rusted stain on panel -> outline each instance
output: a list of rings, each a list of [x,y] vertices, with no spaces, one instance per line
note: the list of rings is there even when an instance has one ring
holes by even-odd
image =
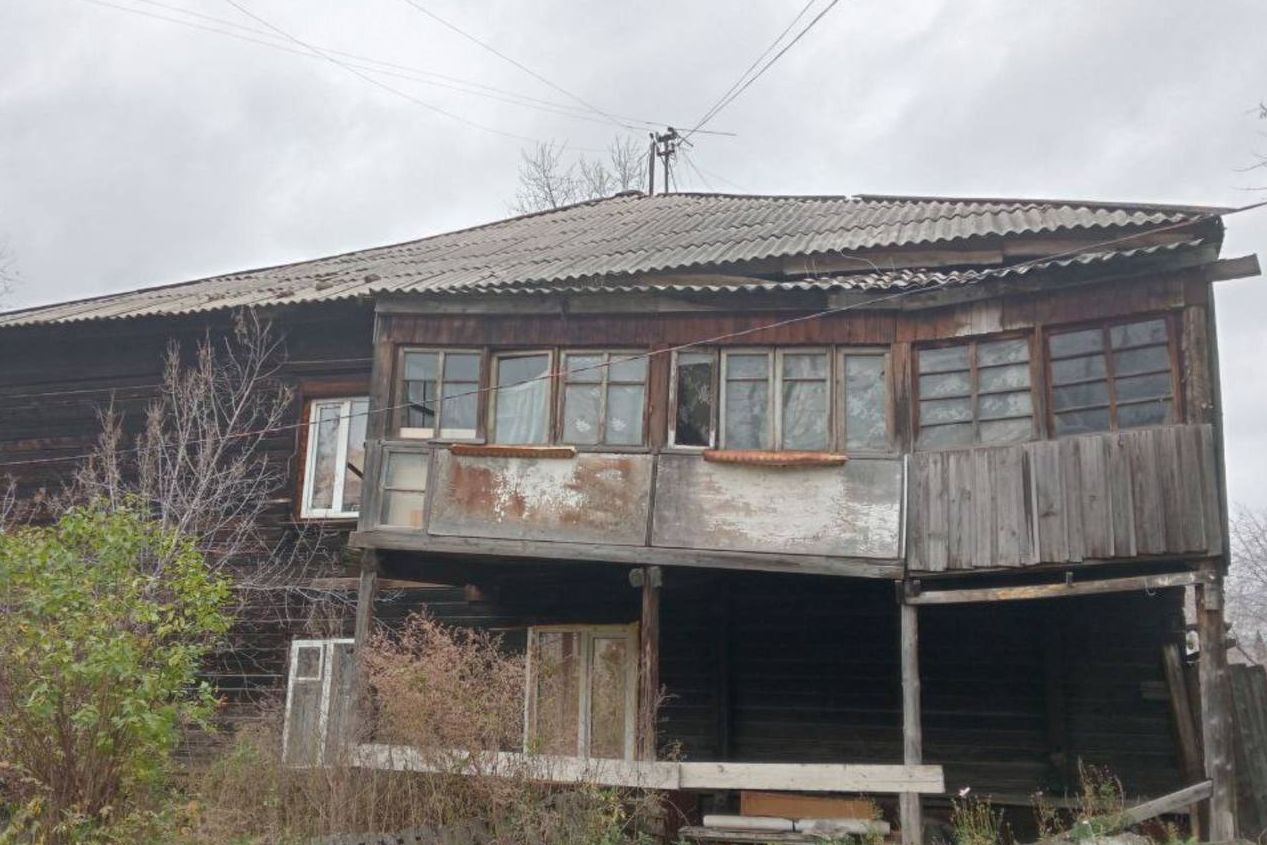
[[[709,463],[694,455],[661,455],[656,484],[656,507],[652,545],[730,551],[769,551],[885,559],[898,558],[901,514],[902,464],[900,459],[854,459],[842,467],[781,468]]]
[[[511,539],[643,545],[649,510],[652,459],[651,455],[582,454],[573,459],[502,458],[461,456],[444,451],[437,454],[437,474],[429,530],[432,534]]]

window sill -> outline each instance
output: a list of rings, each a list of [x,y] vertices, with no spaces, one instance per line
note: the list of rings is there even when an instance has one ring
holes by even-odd
[[[571,446],[543,445],[479,444],[470,444],[452,443],[447,448],[450,453],[458,456],[548,459],[570,459],[576,457],[577,449]]]
[[[721,450],[709,449],[702,453],[703,459],[709,462],[774,467],[792,467],[841,466],[849,459],[846,455],[838,453],[794,451],[734,450]]]

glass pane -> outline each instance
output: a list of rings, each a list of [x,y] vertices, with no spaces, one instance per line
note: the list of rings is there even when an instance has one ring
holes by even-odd
[[[602,365],[604,361],[603,354],[590,355],[568,354],[565,358],[566,379],[570,382],[601,382],[604,374]]]
[[[1165,320],[1158,319],[1149,321],[1113,326],[1109,331],[1111,344],[1115,349],[1130,346],[1135,346],[1151,344],[1164,344],[1168,341]]]
[[[784,379],[827,379],[827,356],[823,353],[796,353],[794,354],[784,354],[782,358],[782,371]]]
[[[427,472],[427,453],[398,452],[388,451],[387,456],[386,481],[385,486],[389,488],[422,491],[426,490]]]
[[[1159,398],[1169,398],[1172,386],[1170,372],[1117,379],[1115,382],[1116,398],[1119,404],[1133,400]]]
[[[423,525],[423,518],[425,502],[425,494],[412,492],[386,491],[384,495],[382,525],[421,529]]]
[[[444,382],[479,382],[480,355],[476,353],[460,353],[450,352],[445,354],[444,373]]]
[[[1007,417],[1024,417],[1029,418],[1032,414],[1031,394],[1027,391],[1016,391],[1018,392],[984,395],[979,398],[979,418],[983,420]]]
[[[979,392],[988,393],[1021,388],[1028,388],[1030,383],[1030,369],[1028,364],[1016,364],[1012,365],[983,368],[978,369]]]
[[[297,680],[303,680],[320,679],[321,675],[322,653],[322,646],[299,646],[296,658],[295,676]]]
[[[712,383],[713,360],[711,355],[692,353],[679,355],[677,361],[676,407],[675,414],[675,441],[676,445],[709,446],[709,431],[713,412]]]
[[[764,354],[727,354],[726,362],[727,379],[762,379],[768,377],[768,356]]]
[[[333,505],[338,439],[340,424],[341,404],[323,403],[315,406],[317,417],[315,458],[312,466],[308,468],[313,475],[311,496],[309,504],[312,509],[329,510]]]
[[[1067,409],[1091,406],[1107,406],[1109,402],[1107,386],[1105,382],[1092,382],[1081,384],[1057,387],[1053,388],[1052,395],[1053,410],[1059,411]]]
[[[1020,442],[1030,439],[1033,435],[1033,424],[1031,418],[1026,417],[1018,419],[983,421],[979,424],[979,441],[983,444],[996,444]]]
[[[727,385],[725,397],[725,430],[723,434],[723,446],[730,449],[768,449],[770,445],[768,431],[768,386],[766,381],[753,382],[732,382]]]
[[[355,512],[359,509],[363,484],[363,477],[365,462],[365,447],[368,405],[368,400],[354,400],[350,405],[350,417],[348,421],[349,439],[347,450],[347,465],[345,475],[342,508],[343,512]]]
[[[543,754],[573,756],[578,754],[580,673],[580,635],[572,632],[541,632],[537,638],[537,649],[533,656],[534,694],[534,720],[530,751]]]
[[[1103,347],[1103,332],[1098,328],[1051,335],[1049,341],[1050,352],[1053,357],[1065,357],[1101,351]]]
[[[881,356],[846,356],[844,360],[845,396],[845,444],[847,449],[882,450],[888,448],[887,421],[887,390],[885,374],[885,359]]]
[[[1029,361],[1029,341],[1025,338],[1014,338],[1003,340],[984,342],[979,342],[977,346],[978,366],[982,367],[1002,364],[1023,363]]]
[[[549,356],[543,354],[500,359],[497,369],[497,392],[495,402],[496,414],[494,431],[495,443],[538,444],[547,442],[549,382],[546,377],[549,371]]]
[[[411,428],[434,429],[438,404],[437,399],[437,381],[406,381],[406,398],[407,404],[405,426]]]
[[[1106,374],[1106,362],[1103,354],[1096,354],[1089,356],[1056,360],[1051,363],[1053,383],[1062,384],[1072,381],[1079,381],[1097,378],[1104,378]]]
[[[444,389],[445,396],[442,408],[440,437],[473,437],[476,432],[479,394],[477,382],[445,382]]]
[[[1057,435],[1100,432],[1109,430],[1110,416],[1107,408],[1066,412],[1055,414],[1056,431]]]
[[[564,407],[564,425],[563,438],[567,443],[584,444],[597,444],[599,440],[599,427],[598,423],[600,414],[601,386],[596,384],[570,384],[565,388]]]
[[[646,356],[633,357],[633,353],[612,353],[611,358],[611,364],[609,370],[609,381],[642,383],[646,381],[647,365],[647,360]]]
[[[1169,400],[1159,400],[1159,401],[1125,405],[1119,405],[1117,409],[1118,428],[1127,428],[1150,425],[1160,425],[1166,423],[1168,419],[1170,404]]]
[[[639,384],[614,384],[608,386],[608,398],[606,418],[606,443],[612,445],[640,445],[643,440],[644,387]]]
[[[597,758],[616,759],[624,757],[626,742],[627,710],[628,693],[627,682],[628,645],[625,639],[595,638],[593,642],[593,663],[591,681],[590,755]]]
[[[1168,346],[1153,346],[1131,349],[1114,353],[1114,368],[1115,376],[1120,376],[1146,372],[1168,371],[1170,367],[1170,360]]]
[[[973,427],[971,423],[961,424],[930,426],[922,426],[918,440],[918,446],[922,448],[938,448],[950,446],[971,444],[973,437]]]
[[[970,399],[946,399],[944,400],[929,400],[920,402],[920,417],[921,425],[929,425],[952,422],[965,421],[971,421],[972,417]]]
[[[828,424],[827,385],[825,381],[790,381],[783,384],[783,395],[782,448],[792,450],[822,451],[828,447]]]
[[[435,352],[406,352],[404,359],[404,381],[436,381],[439,373],[438,366],[439,355]]]
[[[930,373],[969,369],[968,348],[965,344],[958,346],[920,350],[918,354],[918,365],[920,373]]]
[[[919,394],[921,398],[928,399],[969,396],[971,392],[971,376],[970,371],[963,371],[919,376]]]

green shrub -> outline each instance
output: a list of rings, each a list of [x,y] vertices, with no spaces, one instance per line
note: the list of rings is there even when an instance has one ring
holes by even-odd
[[[0,841],[75,842],[101,840],[110,828],[133,829],[128,837],[137,842],[143,798],[160,784],[184,725],[206,725],[215,704],[210,687],[196,680],[199,665],[213,639],[228,630],[229,582],[211,573],[190,542],[153,524],[133,506],[114,510],[98,505],[69,510],[53,526],[26,528],[0,536],[0,694],[0,761],[21,774],[0,782],[0,821],[10,817]]]

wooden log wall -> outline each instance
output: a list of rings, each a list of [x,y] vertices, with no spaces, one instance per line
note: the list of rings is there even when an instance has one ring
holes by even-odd
[[[160,383],[165,352],[173,340],[188,355],[208,332],[218,336],[232,326],[227,315],[210,318],[143,319],[60,327],[13,329],[0,332],[0,471],[0,486],[12,476],[24,501],[59,493],[78,465],[77,457],[93,450],[101,431],[99,414],[110,407],[123,417],[126,442],[131,442]],[[236,624],[228,636],[226,649],[212,656],[205,673],[228,704],[224,716],[231,721],[251,718],[284,688],[290,639],[325,627],[331,604],[320,592],[303,589],[310,572],[279,589],[252,591],[238,595]],[[372,316],[365,305],[320,306],[279,312],[271,319],[286,343],[282,377],[296,389],[286,425],[300,424],[306,397],[365,394],[369,384]],[[265,540],[283,547],[302,540],[316,545],[337,562],[353,522],[302,526],[298,520],[299,459],[306,432],[290,427],[266,440],[267,457],[287,467],[287,480],[272,502],[265,518]],[[205,737],[190,737],[195,746]]]

